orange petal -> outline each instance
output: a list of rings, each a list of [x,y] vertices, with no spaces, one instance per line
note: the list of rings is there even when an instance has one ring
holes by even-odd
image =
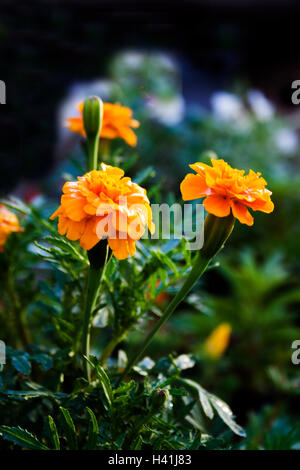
[[[70,220],[65,217],[61,215],[60,217],[59,215],[58,230],[59,234],[62,235],[66,234],[68,227],[69,221]],[[52,215],[51,217],[53,217]]]
[[[245,205],[237,201],[233,200],[231,200],[232,213],[240,222],[249,226],[253,226],[254,221],[252,216]]]
[[[211,195],[207,197],[206,197],[203,203],[206,210],[208,212],[218,217],[224,217],[230,214],[230,200],[227,198],[222,196],[216,195]]]
[[[129,128],[128,127],[126,128],[120,128],[119,131],[120,137],[121,137],[131,146],[136,146],[137,144],[137,137],[133,131]]]
[[[100,240],[97,234],[96,233],[96,229],[97,219],[98,218],[94,217],[88,221],[85,227],[85,229],[80,239],[80,245],[83,249],[88,250],[89,250],[95,246]]]
[[[269,199],[265,201],[263,200],[257,200],[252,203],[247,204],[251,209],[255,211],[258,210],[266,213],[270,213],[274,210],[274,206],[273,202]]]
[[[65,126],[69,128],[69,130],[73,132],[78,133],[83,136],[86,136],[85,130],[84,129],[83,120],[80,116],[80,118],[68,118],[65,122]]]
[[[114,175],[120,177],[120,178],[124,176],[124,170],[121,169],[117,167],[114,167],[110,165],[104,164],[106,163],[102,163],[100,164],[102,171],[104,171],[108,174],[114,176]]]
[[[67,231],[67,233],[66,235],[68,239],[74,241],[79,240],[81,236],[84,231],[86,223],[85,221],[77,222],[75,222],[69,219]]]
[[[115,257],[120,260],[126,259],[128,256],[129,249],[127,240],[119,239],[113,239],[109,238],[108,241],[109,245],[112,250]]]
[[[87,214],[84,210],[84,206],[86,205],[86,200],[87,199],[83,198],[77,196],[79,195],[65,194],[61,197],[61,203],[64,209],[65,215],[74,221],[80,221],[84,218],[85,218]]]
[[[182,194],[182,199],[185,201],[196,199],[206,196],[210,194],[210,190],[207,185],[204,177],[198,174],[196,175],[188,173],[180,185],[180,189]]]
[[[135,254],[136,250],[136,248],[134,240],[129,239],[128,242],[128,247],[129,255],[132,256]]]

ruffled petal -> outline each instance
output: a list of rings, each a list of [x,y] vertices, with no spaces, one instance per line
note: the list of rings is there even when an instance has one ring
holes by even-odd
[[[80,239],[80,245],[83,249],[88,250],[89,250],[95,246],[100,240],[96,232],[96,226],[97,222],[96,218],[91,218],[86,224],[85,229]]]
[[[79,197],[76,195],[68,194],[64,194],[61,198],[61,203],[64,209],[64,212],[66,216],[74,221],[81,221],[87,215],[84,209],[84,208],[86,204],[86,199],[81,197]]]
[[[230,213],[230,202],[229,198],[217,195],[210,195],[204,199],[203,203],[206,210],[208,212],[218,217],[224,217],[229,215]]]
[[[247,206],[251,208],[251,209],[255,211],[258,210],[267,213],[271,213],[274,209],[274,204],[270,199],[266,200],[261,200],[257,199],[256,201],[249,203],[247,203]]]
[[[119,239],[113,239],[109,238],[108,241],[109,245],[112,250],[115,257],[120,260],[126,259],[128,256],[129,251],[128,242],[127,240]]]
[[[233,200],[231,200],[231,206],[233,215],[237,218],[240,222],[249,226],[252,226],[254,221],[253,218],[245,205],[237,201]]]
[[[206,196],[210,194],[210,190],[205,181],[204,177],[200,175],[196,175],[189,173],[185,177],[180,186],[182,197],[184,201],[192,200],[200,198]]]
[[[79,240],[81,236],[84,231],[86,223],[84,220],[79,222],[75,222],[69,219],[67,223],[67,231],[66,235],[68,239],[74,241]]]
[[[58,227],[58,231],[60,235],[65,235],[67,231],[69,222],[69,219],[62,215],[60,215],[59,218]]]

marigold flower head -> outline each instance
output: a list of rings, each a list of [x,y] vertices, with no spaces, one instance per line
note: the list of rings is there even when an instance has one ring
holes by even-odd
[[[199,162],[189,165],[197,174],[188,173],[180,185],[183,201],[191,200],[205,197],[203,203],[206,211],[218,217],[224,217],[229,215],[231,211],[234,217],[244,224],[253,225],[253,218],[247,208],[257,211],[268,213],[273,211],[274,205],[270,197],[272,193],[265,187],[267,183],[261,176],[261,173],[256,173],[251,170],[245,175],[244,170],[234,169],[222,159],[211,159],[212,166]]]
[[[206,340],[204,344],[204,350],[210,357],[217,358],[221,357],[227,348],[230,340],[231,328],[230,324],[226,323],[222,323],[216,328],[213,331]]]
[[[152,214],[150,204],[145,190],[129,178],[124,176],[124,170],[101,163],[102,170],[94,170],[77,179],[78,181],[65,183],[63,187],[63,194],[61,198],[61,206],[51,215],[50,219],[59,218],[58,227],[59,233],[71,240],[79,240],[82,248],[89,250],[95,246],[102,238],[107,238],[110,247],[117,258],[121,260],[136,253],[135,242],[141,238],[145,231],[146,226],[153,232]]]
[[[0,252],[4,252],[4,246],[6,242],[8,235],[13,232],[20,232],[24,230],[20,227],[18,219],[16,215],[7,209],[7,207],[2,204],[0,204]]]
[[[137,142],[137,137],[131,128],[135,128],[139,127],[139,122],[132,118],[132,110],[129,108],[119,104],[103,103],[103,115],[102,126],[100,134],[100,137],[109,139],[120,138],[122,139],[131,146],[136,146]],[[84,102],[80,102],[77,106],[80,116],[66,119],[66,125],[72,132],[76,132],[85,137],[86,137],[82,115]]]

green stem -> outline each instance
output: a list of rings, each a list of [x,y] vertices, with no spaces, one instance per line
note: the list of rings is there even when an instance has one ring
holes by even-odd
[[[158,322],[148,335],[137,353],[128,364],[124,372],[121,376],[119,380],[120,381],[129,373],[133,366],[137,363],[159,329],[165,324],[181,301],[185,298],[197,281],[205,271],[213,257],[221,250],[232,231],[234,226],[234,217],[231,215],[221,218],[208,214],[205,220],[204,229],[204,244],[201,250],[197,255],[192,268],[184,284],[168,306]]]
[[[97,135],[95,138],[89,138],[88,141],[89,164],[89,171],[96,170],[97,170],[98,166],[98,155],[99,139]]]
[[[90,262],[90,266],[88,274],[86,297],[85,303],[83,327],[82,338],[82,355],[89,358],[90,344],[90,332],[92,312],[94,311],[105,269],[107,262],[109,251],[109,245],[106,246],[106,253],[104,261],[99,258],[99,253],[100,243],[98,243],[94,249],[90,250],[89,254]],[[86,379],[90,382],[90,369],[87,361],[83,358],[83,366]]]
[[[126,335],[128,331],[128,329],[118,336],[112,338],[103,351],[101,355],[99,360],[101,365],[104,365],[109,357],[110,357],[116,346],[123,340]]]
[[[11,267],[9,267],[7,275],[7,285],[9,296],[11,301],[11,305],[13,317],[14,324],[17,330],[18,335],[17,337],[19,341],[16,341],[16,347],[26,348],[30,343],[29,331],[26,326],[24,319],[24,312],[19,301],[17,297],[17,290],[15,286],[14,279]]]

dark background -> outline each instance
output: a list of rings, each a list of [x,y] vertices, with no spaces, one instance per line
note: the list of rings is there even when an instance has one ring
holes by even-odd
[[[64,1],[15,2],[2,0],[0,10],[0,79],[6,82],[7,104],[1,106],[0,117],[1,147],[0,151],[1,193],[11,192],[20,179],[40,180],[54,167],[55,115],[57,105],[72,82],[98,76],[105,76],[107,62],[113,53],[124,48],[158,49],[175,54],[182,66],[183,92],[186,100],[197,100],[206,105],[206,88],[228,87],[236,77],[244,77],[250,85],[260,89],[285,112],[293,111],[291,101],[291,81],[300,78],[299,43],[299,5],[292,1],[177,1],[141,2],[105,0],[99,1],[86,0]],[[199,92],[199,80],[203,85],[203,93]]]

